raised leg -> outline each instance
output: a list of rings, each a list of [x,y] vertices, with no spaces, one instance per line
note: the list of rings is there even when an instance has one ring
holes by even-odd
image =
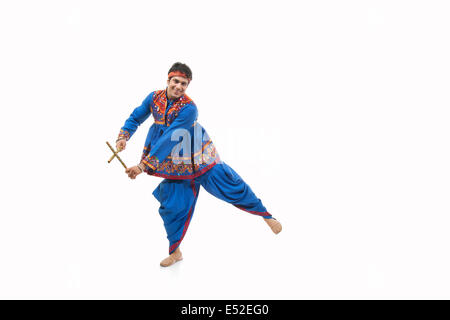
[[[252,214],[261,216],[271,228],[275,235],[281,231],[281,223],[273,218],[271,214],[266,209],[259,198],[258,199],[251,189],[239,175],[229,166],[222,162],[222,163],[216,165],[204,175],[199,178],[201,185],[210,193],[216,197],[234,205],[238,208]]]

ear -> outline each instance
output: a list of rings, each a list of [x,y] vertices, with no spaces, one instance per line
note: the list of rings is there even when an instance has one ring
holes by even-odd
[[[170,79],[167,80],[167,85],[169,85],[170,81]]]

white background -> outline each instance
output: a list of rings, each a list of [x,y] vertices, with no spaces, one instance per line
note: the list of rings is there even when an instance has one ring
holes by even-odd
[[[0,228],[0,299],[434,299],[450,299],[449,166],[450,5],[443,1],[76,1],[0,1],[1,201]],[[162,179],[141,175],[135,180],[128,179],[118,161],[106,164],[111,154],[104,141],[114,142],[121,126],[134,108],[153,90],[164,89],[167,71],[176,60],[186,63],[193,69],[193,80],[187,92],[199,107],[199,122],[208,130],[222,158],[246,180],[271,213],[283,223],[284,231],[275,237],[261,219],[237,209],[201,190],[193,219],[182,245],[184,260],[168,269],[159,268],[159,261],[167,256],[168,242],[152,191]],[[146,120],[121,156],[129,167],[138,162],[151,119]]]

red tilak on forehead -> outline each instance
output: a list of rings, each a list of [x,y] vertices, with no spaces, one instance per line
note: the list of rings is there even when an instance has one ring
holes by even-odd
[[[183,77],[188,79],[188,81],[190,81],[190,78],[189,80],[187,76],[187,75],[179,71],[172,71],[174,72],[170,72],[168,75],[168,77],[169,79],[175,76],[178,76]]]

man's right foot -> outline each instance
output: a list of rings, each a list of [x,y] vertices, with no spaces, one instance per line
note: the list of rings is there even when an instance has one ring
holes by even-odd
[[[282,226],[280,222],[273,218],[268,218],[270,219],[263,218],[267,224],[268,224],[272,231],[276,234],[280,233],[282,229]]]
[[[179,261],[181,261],[183,258],[181,252],[179,248],[178,247],[175,251],[166,258],[160,262],[160,266],[164,267],[168,267]]]

